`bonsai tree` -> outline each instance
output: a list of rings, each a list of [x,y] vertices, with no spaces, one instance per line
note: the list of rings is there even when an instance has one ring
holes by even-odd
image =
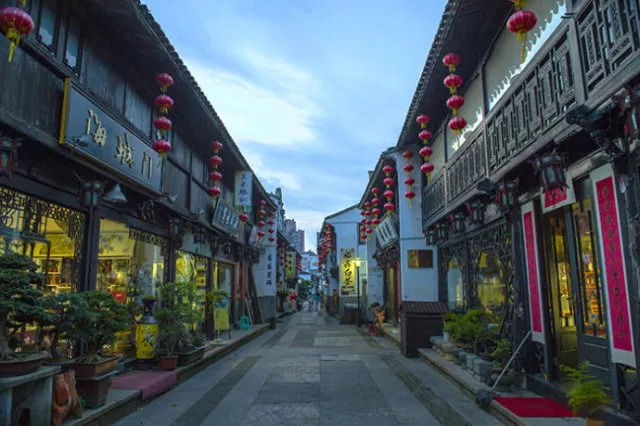
[[[88,321],[90,316],[88,304],[82,296],[78,293],[61,293],[43,298],[42,304],[47,310],[56,314],[54,319],[43,320],[39,321],[39,325],[42,329],[41,334],[48,337],[49,342],[41,346],[50,353],[52,359],[57,360],[66,358],[66,356],[58,352],[59,343],[61,339],[69,339],[73,329],[77,327],[82,323]]]
[[[76,338],[87,345],[87,353],[77,361],[83,363],[98,363],[106,359],[102,354],[102,349],[104,345],[112,343],[115,339],[116,332],[124,331],[130,328],[131,321],[128,310],[125,305],[117,302],[112,295],[104,291],[95,290],[87,292],[80,293],[83,298],[86,302],[88,311],[87,319],[77,324],[70,334],[72,338]]]
[[[157,309],[154,316],[158,322],[159,330],[159,343],[163,348],[166,356],[174,356],[179,342],[185,338],[187,333],[178,308],[179,308],[182,301],[182,292],[180,286],[176,283],[168,282],[163,284],[158,288],[161,307]]]
[[[568,392],[569,398],[568,404],[576,415],[586,409],[587,415],[591,415],[595,413],[601,405],[610,403],[611,400],[606,392],[608,389],[601,381],[588,374],[589,365],[589,361],[584,361],[579,364],[577,369],[561,364],[560,369],[568,375],[569,379],[575,383],[574,387]]]
[[[9,342],[21,324],[44,321],[53,321],[58,317],[55,313],[47,311],[41,300],[44,294],[43,275],[37,272],[37,265],[27,256],[16,253],[11,253],[0,256],[0,362],[16,358],[16,355],[11,348]]]

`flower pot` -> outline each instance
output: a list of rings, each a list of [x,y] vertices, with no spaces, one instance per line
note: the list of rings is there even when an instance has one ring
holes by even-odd
[[[0,377],[18,376],[35,372],[42,364],[46,356],[40,353],[27,353],[23,354],[16,354],[19,355],[16,359],[5,361],[0,361]]]
[[[59,366],[61,369],[60,373],[64,373],[72,369],[75,362],[75,359],[53,359],[49,358],[44,360],[44,364],[46,365]]]
[[[105,404],[112,378],[118,373],[115,370],[96,377],[76,377],[77,389],[78,393],[85,401],[85,408],[98,408]]]
[[[166,370],[174,370],[177,368],[178,362],[178,356],[163,356],[161,357],[160,358],[160,363],[161,369]]]
[[[116,369],[119,361],[119,356],[114,356],[109,358],[108,358],[101,362],[97,363],[74,363],[72,367],[76,372],[76,378],[85,377],[90,378],[104,375],[105,374],[111,372]]]
[[[178,353],[178,365],[181,366],[187,365],[192,363],[203,358],[205,346],[201,346],[203,347],[196,348],[188,352]]]
[[[605,424],[604,420],[596,419],[588,417],[585,418],[586,426],[604,426]]]

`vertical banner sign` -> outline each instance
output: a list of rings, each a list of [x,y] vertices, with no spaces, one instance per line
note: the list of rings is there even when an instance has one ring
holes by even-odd
[[[340,278],[340,295],[349,295],[355,291],[355,265],[354,267],[355,249],[341,249]]]
[[[288,251],[286,255],[287,259],[286,268],[286,278],[291,279],[295,277],[295,270],[296,252],[294,251]]]
[[[252,209],[252,183],[253,175],[251,171],[235,171],[234,188],[234,206],[237,211],[241,211],[247,213],[251,213]]]
[[[627,287],[626,266],[623,243],[621,236],[622,228],[618,211],[618,200],[613,169],[607,164],[595,170],[590,173],[594,191],[596,204],[597,223],[600,235],[599,239],[603,262],[603,275],[607,306],[608,324],[611,348],[612,362],[636,367],[630,310]]]
[[[530,318],[532,334],[532,340],[540,343],[545,344],[543,307],[542,298],[540,276],[540,264],[538,256],[536,229],[535,213],[533,201],[531,201],[521,206],[526,260],[526,268],[527,272]]]
[[[220,306],[221,307],[214,307],[214,322],[216,331],[224,331],[229,330],[229,306],[224,307]]]
[[[269,250],[269,252],[267,255],[267,263],[266,276],[266,280],[265,284],[270,286],[274,284],[275,276],[275,256],[273,252],[273,250]]]

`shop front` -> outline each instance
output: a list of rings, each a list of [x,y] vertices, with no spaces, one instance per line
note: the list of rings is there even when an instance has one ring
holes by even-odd
[[[399,320],[400,314],[399,309],[401,301],[400,276],[400,255],[397,216],[394,215],[385,217],[375,230],[376,238],[379,248],[374,257],[383,270],[383,301],[386,308],[386,320],[395,323]]]

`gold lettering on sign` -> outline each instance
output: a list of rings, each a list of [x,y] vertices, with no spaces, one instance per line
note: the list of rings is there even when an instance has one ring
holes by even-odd
[[[88,110],[89,116],[87,119],[86,130],[86,135],[91,135],[92,137],[93,143],[103,148],[107,138],[107,134],[106,129],[102,126],[101,122],[96,114],[90,109]],[[92,132],[92,121],[95,126],[95,131]]]
[[[123,144],[121,136],[117,136],[117,141],[116,152],[115,157],[120,159],[122,166],[126,163],[128,164],[130,168],[133,168],[134,164],[133,154],[134,148],[131,148],[128,139],[127,132],[124,135],[125,142]]]
[[[152,164],[152,157],[150,156],[145,152],[143,152],[142,167],[141,173],[144,177],[145,173],[145,170],[147,170],[148,178],[151,179],[152,177],[152,173],[153,169]]]

